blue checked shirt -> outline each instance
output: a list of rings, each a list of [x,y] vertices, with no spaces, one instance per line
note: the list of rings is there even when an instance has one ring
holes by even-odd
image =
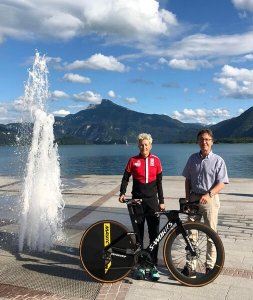
[[[183,171],[182,175],[191,182],[191,192],[202,194],[206,193],[214,186],[218,183],[222,182],[225,184],[229,183],[226,165],[224,161],[220,156],[215,154],[211,151],[206,157],[203,157],[200,152],[192,154],[189,158]]]

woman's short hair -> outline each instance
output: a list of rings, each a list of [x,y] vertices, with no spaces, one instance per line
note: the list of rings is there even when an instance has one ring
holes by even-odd
[[[151,135],[147,133],[140,133],[137,138],[137,140],[138,142],[143,140],[147,140],[151,143],[149,144],[152,144],[153,140]]]

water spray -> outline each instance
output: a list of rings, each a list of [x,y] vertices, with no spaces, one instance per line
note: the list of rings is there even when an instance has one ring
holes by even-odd
[[[35,58],[32,70],[29,72],[29,76],[25,86],[24,105],[25,109],[29,109],[33,125],[33,129],[32,140],[28,156],[25,173],[24,183],[21,197],[22,209],[20,221],[19,244],[19,251],[23,251],[25,244],[30,250],[39,251],[49,251],[55,243],[63,238],[62,228],[64,203],[61,191],[61,186],[59,157],[57,144],[55,143],[53,130],[54,118],[52,114],[48,114],[46,110],[46,106],[48,99],[48,70],[46,64],[46,58],[37,52]]]

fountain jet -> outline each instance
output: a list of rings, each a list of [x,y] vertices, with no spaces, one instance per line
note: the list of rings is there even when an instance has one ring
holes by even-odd
[[[29,71],[29,76],[25,88],[25,93],[23,101],[25,109],[29,109],[33,127],[32,141],[29,151],[26,165],[24,182],[22,190],[21,199],[22,209],[20,221],[19,240],[19,251],[23,251],[24,246],[27,245],[30,250],[39,251],[49,251],[53,246],[55,242],[63,239],[62,224],[64,203],[61,191],[60,167],[59,160],[58,149],[57,145],[54,141],[54,136],[53,129],[54,119],[53,115],[47,113],[46,108],[49,93],[48,90],[48,70],[46,64],[46,58],[37,52],[34,61],[32,70]]]

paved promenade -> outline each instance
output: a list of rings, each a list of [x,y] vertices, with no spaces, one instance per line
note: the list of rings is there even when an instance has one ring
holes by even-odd
[[[198,300],[203,299],[242,300],[253,299],[253,179],[230,179],[230,184],[226,186],[220,195],[221,201],[218,230],[224,244],[226,256],[225,266],[220,276],[212,283],[204,287],[194,288],[184,286],[171,278],[163,263],[161,246],[159,252],[159,269],[161,273],[161,279],[157,282],[135,280],[130,276],[119,282],[112,284],[101,284],[91,279],[82,269],[80,265],[78,249],[80,240],[84,230],[91,224],[102,219],[113,219],[131,227],[126,206],[117,202],[121,176],[86,176],[62,178],[65,205],[64,214],[64,229],[66,240],[47,253],[31,252],[25,250],[21,253],[18,252],[18,223],[20,208],[18,201],[22,184],[20,178],[0,176],[0,299],[64,299],[109,300],[116,299],[120,300],[145,299],[168,300],[191,299]],[[184,178],[167,176],[163,181],[166,209],[178,209],[178,198],[184,196]],[[130,197],[130,184],[127,192]]]

